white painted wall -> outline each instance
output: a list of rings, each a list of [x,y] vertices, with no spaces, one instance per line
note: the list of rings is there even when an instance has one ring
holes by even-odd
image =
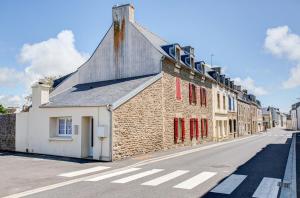
[[[212,92],[213,116],[213,129],[214,133],[213,134],[213,138],[214,140],[218,140],[220,138],[225,138],[227,137],[229,132],[228,113],[228,95],[227,90],[223,88],[216,84],[213,84],[212,88]],[[220,108],[218,108],[217,95],[218,92],[220,95]],[[223,97],[225,94],[225,100],[226,108],[224,111],[223,104]],[[219,122],[223,123],[221,125],[216,123],[221,123]],[[224,124],[224,123],[227,123],[225,127]],[[237,105],[237,101],[236,104],[234,105]],[[236,107],[235,107],[236,109],[238,108]]]
[[[106,126],[109,135],[110,133],[110,113],[106,107],[73,107],[71,108],[31,108],[28,113],[21,113],[17,114],[16,139],[16,150],[24,152],[27,148],[29,152],[46,154],[81,158],[82,148],[82,138],[81,136],[83,132],[81,129],[82,121],[82,117],[89,116],[94,118],[94,139],[93,158],[98,160],[100,156],[101,148],[102,143],[102,150],[103,160],[110,160],[110,138],[104,138],[102,142],[96,137],[97,125]],[[59,117],[64,117],[68,116],[72,117],[72,135],[70,139],[55,137],[51,137],[50,128],[50,118]],[[75,134],[75,125],[78,125],[78,135]]]

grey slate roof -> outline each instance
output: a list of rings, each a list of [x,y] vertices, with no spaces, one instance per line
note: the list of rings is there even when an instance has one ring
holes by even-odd
[[[147,39],[159,52],[168,57],[171,58],[161,47],[161,46],[169,44],[169,43],[157,35],[135,22],[136,23],[132,23],[137,29],[140,32],[144,35]]]
[[[84,107],[91,106],[102,106],[112,104],[120,99],[125,96],[132,91],[142,85],[156,76],[155,74],[151,75],[144,76],[113,80],[104,81],[84,84],[79,84],[65,91],[50,98],[50,102],[46,104],[40,107],[77,107],[86,106]]]

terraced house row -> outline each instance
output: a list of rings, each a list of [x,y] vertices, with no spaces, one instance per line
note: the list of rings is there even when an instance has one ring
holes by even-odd
[[[135,21],[133,5],[113,6],[112,13],[113,22],[106,34],[90,58],[74,72],[55,81],[51,93],[50,87],[42,83],[36,83],[32,88],[32,105],[28,112],[22,112],[17,115],[16,140],[16,150],[20,151],[83,158],[92,158],[98,160],[109,161],[122,159],[140,154],[183,146],[190,146],[204,143],[210,141],[219,141],[244,135],[252,134],[260,130],[258,118],[258,111],[261,107],[259,102],[254,95],[249,94],[222,72],[220,67],[213,67],[199,60],[195,55],[193,47],[169,43],[140,25]]]

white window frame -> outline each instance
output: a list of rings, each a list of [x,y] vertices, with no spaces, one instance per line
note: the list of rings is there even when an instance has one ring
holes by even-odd
[[[71,137],[73,132],[72,125],[72,117],[58,117],[57,120],[57,136],[64,137]],[[60,127],[59,123],[61,119],[62,120],[64,121],[64,127],[63,132],[65,133],[60,133]],[[67,128],[67,121],[71,121],[71,129],[70,133],[67,133],[68,129]]]

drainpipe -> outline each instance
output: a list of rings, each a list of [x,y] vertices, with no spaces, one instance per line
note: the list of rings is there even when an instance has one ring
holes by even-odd
[[[109,123],[110,121],[109,132],[110,132],[109,135],[109,149],[110,161],[112,161],[112,106],[109,104],[106,106],[108,111],[109,111],[110,119]]]

